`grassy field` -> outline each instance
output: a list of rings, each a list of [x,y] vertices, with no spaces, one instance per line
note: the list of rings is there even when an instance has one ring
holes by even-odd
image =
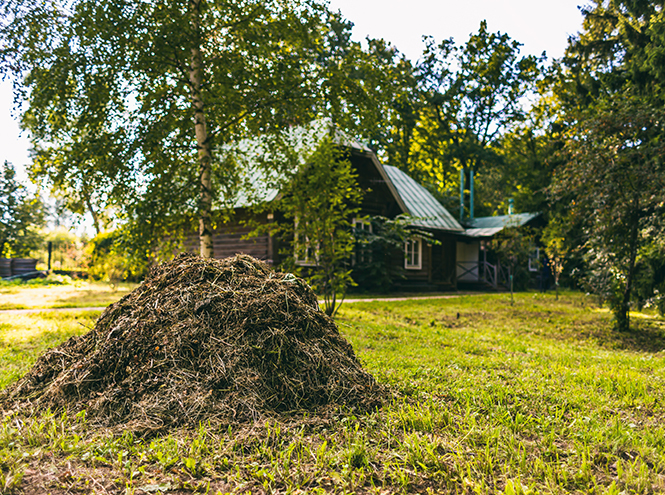
[[[116,437],[89,428],[83,415],[45,414],[31,420],[7,416],[0,425],[0,491],[24,493],[376,493],[468,493],[535,494],[546,493],[645,494],[665,492],[665,322],[653,315],[633,314],[636,329],[628,335],[610,331],[610,315],[580,294],[564,294],[557,302],[551,294],[518,293],[512,306],[508,295],[463,296],[459,298],[395,302],[360,302],[344,306],[338,319],[340,330],[352,343],[365,368],[395,391],[394,401],[366,417],[337,411],[324,417],[303,415],[265,420],[248,427],[213,428],[203,425],[196,431],[177,431],[167,436],[142,440],[129,433]],[[99,313],[70,312],[0,315],[0,383],[4,386],[25,372],[44,349],[90,328]]]

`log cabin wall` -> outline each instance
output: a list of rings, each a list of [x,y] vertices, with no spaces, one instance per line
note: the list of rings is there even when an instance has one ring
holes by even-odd
[[[272,264],[274,260],[272,259],[271,238],[267,235],[258,236],[250,239],[242,239],[252,230],[248,227],[244,227],[237,224],[231,224],[214,230],[213,235],[213,257],[217,259],[221,259],[239,254],[247,254]],[[198,236],[190,235],[185,241],[185,251],[197,253],[199,250],[199,241]]]
[[[254,229],[244,224],[251,214],[243,209],[238,209],[235,213],[231,222],[217,227],[213,232],[213,258],[222,259],[239,254],[245,254],[249,255],[273,265],[279,263],[278,255],[279,245],[277,239],[267,234],[245,238]],[[184,251],[199,253],[199,236],[191,233],[184,241]],[[262,214],[254,219],[259,222],[268,223],[267,214]]]
[[[359,187],[364,191],[364,195],[361,205],[361,217],[366,215],[373,216],[379,215],[389,218],[393,218],[403,213],[394,198],[385,180],[378,171],[372,159],[371,155],[354,149],[349,158],[352,164],[356,170],[358,175],[357,180]]]
[[[247,239],[243,239],[252,229],[248,227],[235,226],[231,225],[215,230],[213,234],[213,257],[221,259],[241,253],[249,255],[261,260],[272,263],[272,258],[270,255],[270,238],[267,234]]]
[[[433,232],[434,237],[438,240],[440,244],[430,244],[424,241],[422,248],[422,258],[421,269],[404,269],[404,251],[396,250],[392,257],[392,263],[400,267],[404,278],[395,281],[395,289],[408,291],[429,290],[450,290],[456,287],[455,267],[456,263],[456,239],[454,235],[438,232]]]

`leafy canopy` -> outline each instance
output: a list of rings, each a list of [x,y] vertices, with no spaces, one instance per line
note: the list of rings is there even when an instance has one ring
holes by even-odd
[[[19,0],[2,4],[3,23],[0,27],[3,69],[13,71],[22,83],[17,86],[29,103],[22,122],[32,133],[36,154],[31,173],[61,192],[72,212],[91,212],[99,230],[103,230],[106,214],[130,223],[125,236],[136,245],[153,245],[165,236],[179,237],[201,219],[207,232],[221,219],[213,217],[212,211],[223,206],[217,198],[233,196],[237,192],[238,172],[234,161],[218,156],[218,151],[230,143],[273,133],[327,116],[340,126],[376,135],[382,109],[393,99],[390,78],[382,76],[382,68],[405,62],[386,43],[374,42],[367,53],[350,40],[350,24],[315,0],[233,0],[160,1],[120,0],[116,2]]]
[[[663,187],[665,183],[663,111],[662,69],[653,63],[663,54],[665,22],[659,2],[616,0],[597,0],[584,10],[584,30],[578,37],[571,39],[556,92],[562,106],[562,121],[567,127],[564,152],[566,163],[558,168],[552,188],[555,198],[568,207],[572,220],[583,230],[587,267],[587,282],[594,291],[611,301],[617,329],[629,330],[629,309],[637,283],[645,284],[637,290],[643,300],[646,296],[643,286],[655,288],[657,284],[638,280],[637,273],[641,253],[658,251],[654,245],[663,234]]]

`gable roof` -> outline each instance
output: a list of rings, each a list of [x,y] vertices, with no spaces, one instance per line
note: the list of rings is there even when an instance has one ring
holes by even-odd
[[[406,209],[405,213],[417,218],[410,225],[426,228],[463,233],[464,229],[455,219],[432,195],[428,190],[402,171],[393,166],[382,165],[390,181],[394,186]]]
[[[353,155],[365,157],[370,160],[395,201],[401,212],[415,218],[409,225],[418,227],[464,234],[464,228],[432,195],[428,190],[402,171],[394,167],[382,164],[374,152],[366,146],[340,132],[336,132],[333,139],[337,145],[349,149]],[[246,207],[259,202],[270,202],[280,197],[280,190],[274,185],[285,177],[270,177],[256,168],[248,167],[244,177],[247,188],[239,192],[232,204],[236,208]]]

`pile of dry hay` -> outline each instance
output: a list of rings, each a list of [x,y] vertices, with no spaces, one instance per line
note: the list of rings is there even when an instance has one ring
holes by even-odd
[[[267,414],[341,406],[366,410],[380,404],[386,392],[360,365],[350,344],[341,336],[334,323],[319,309],[315,295],[304,282],[290,274],[275,273],[266,264],[243,254],[222,261],[181,254],[174,261],[158,266],[138,288],[104,311],[93,330],[82,336],[73,338],[42,355],[29,373],[3,393],[0,402],[6,410],[11,408],[87,410],[87,418],[106,427],[120,426],[138,431],[153,431],[183,425],[195,426],[199,421],[236,422],[257,419]]]

